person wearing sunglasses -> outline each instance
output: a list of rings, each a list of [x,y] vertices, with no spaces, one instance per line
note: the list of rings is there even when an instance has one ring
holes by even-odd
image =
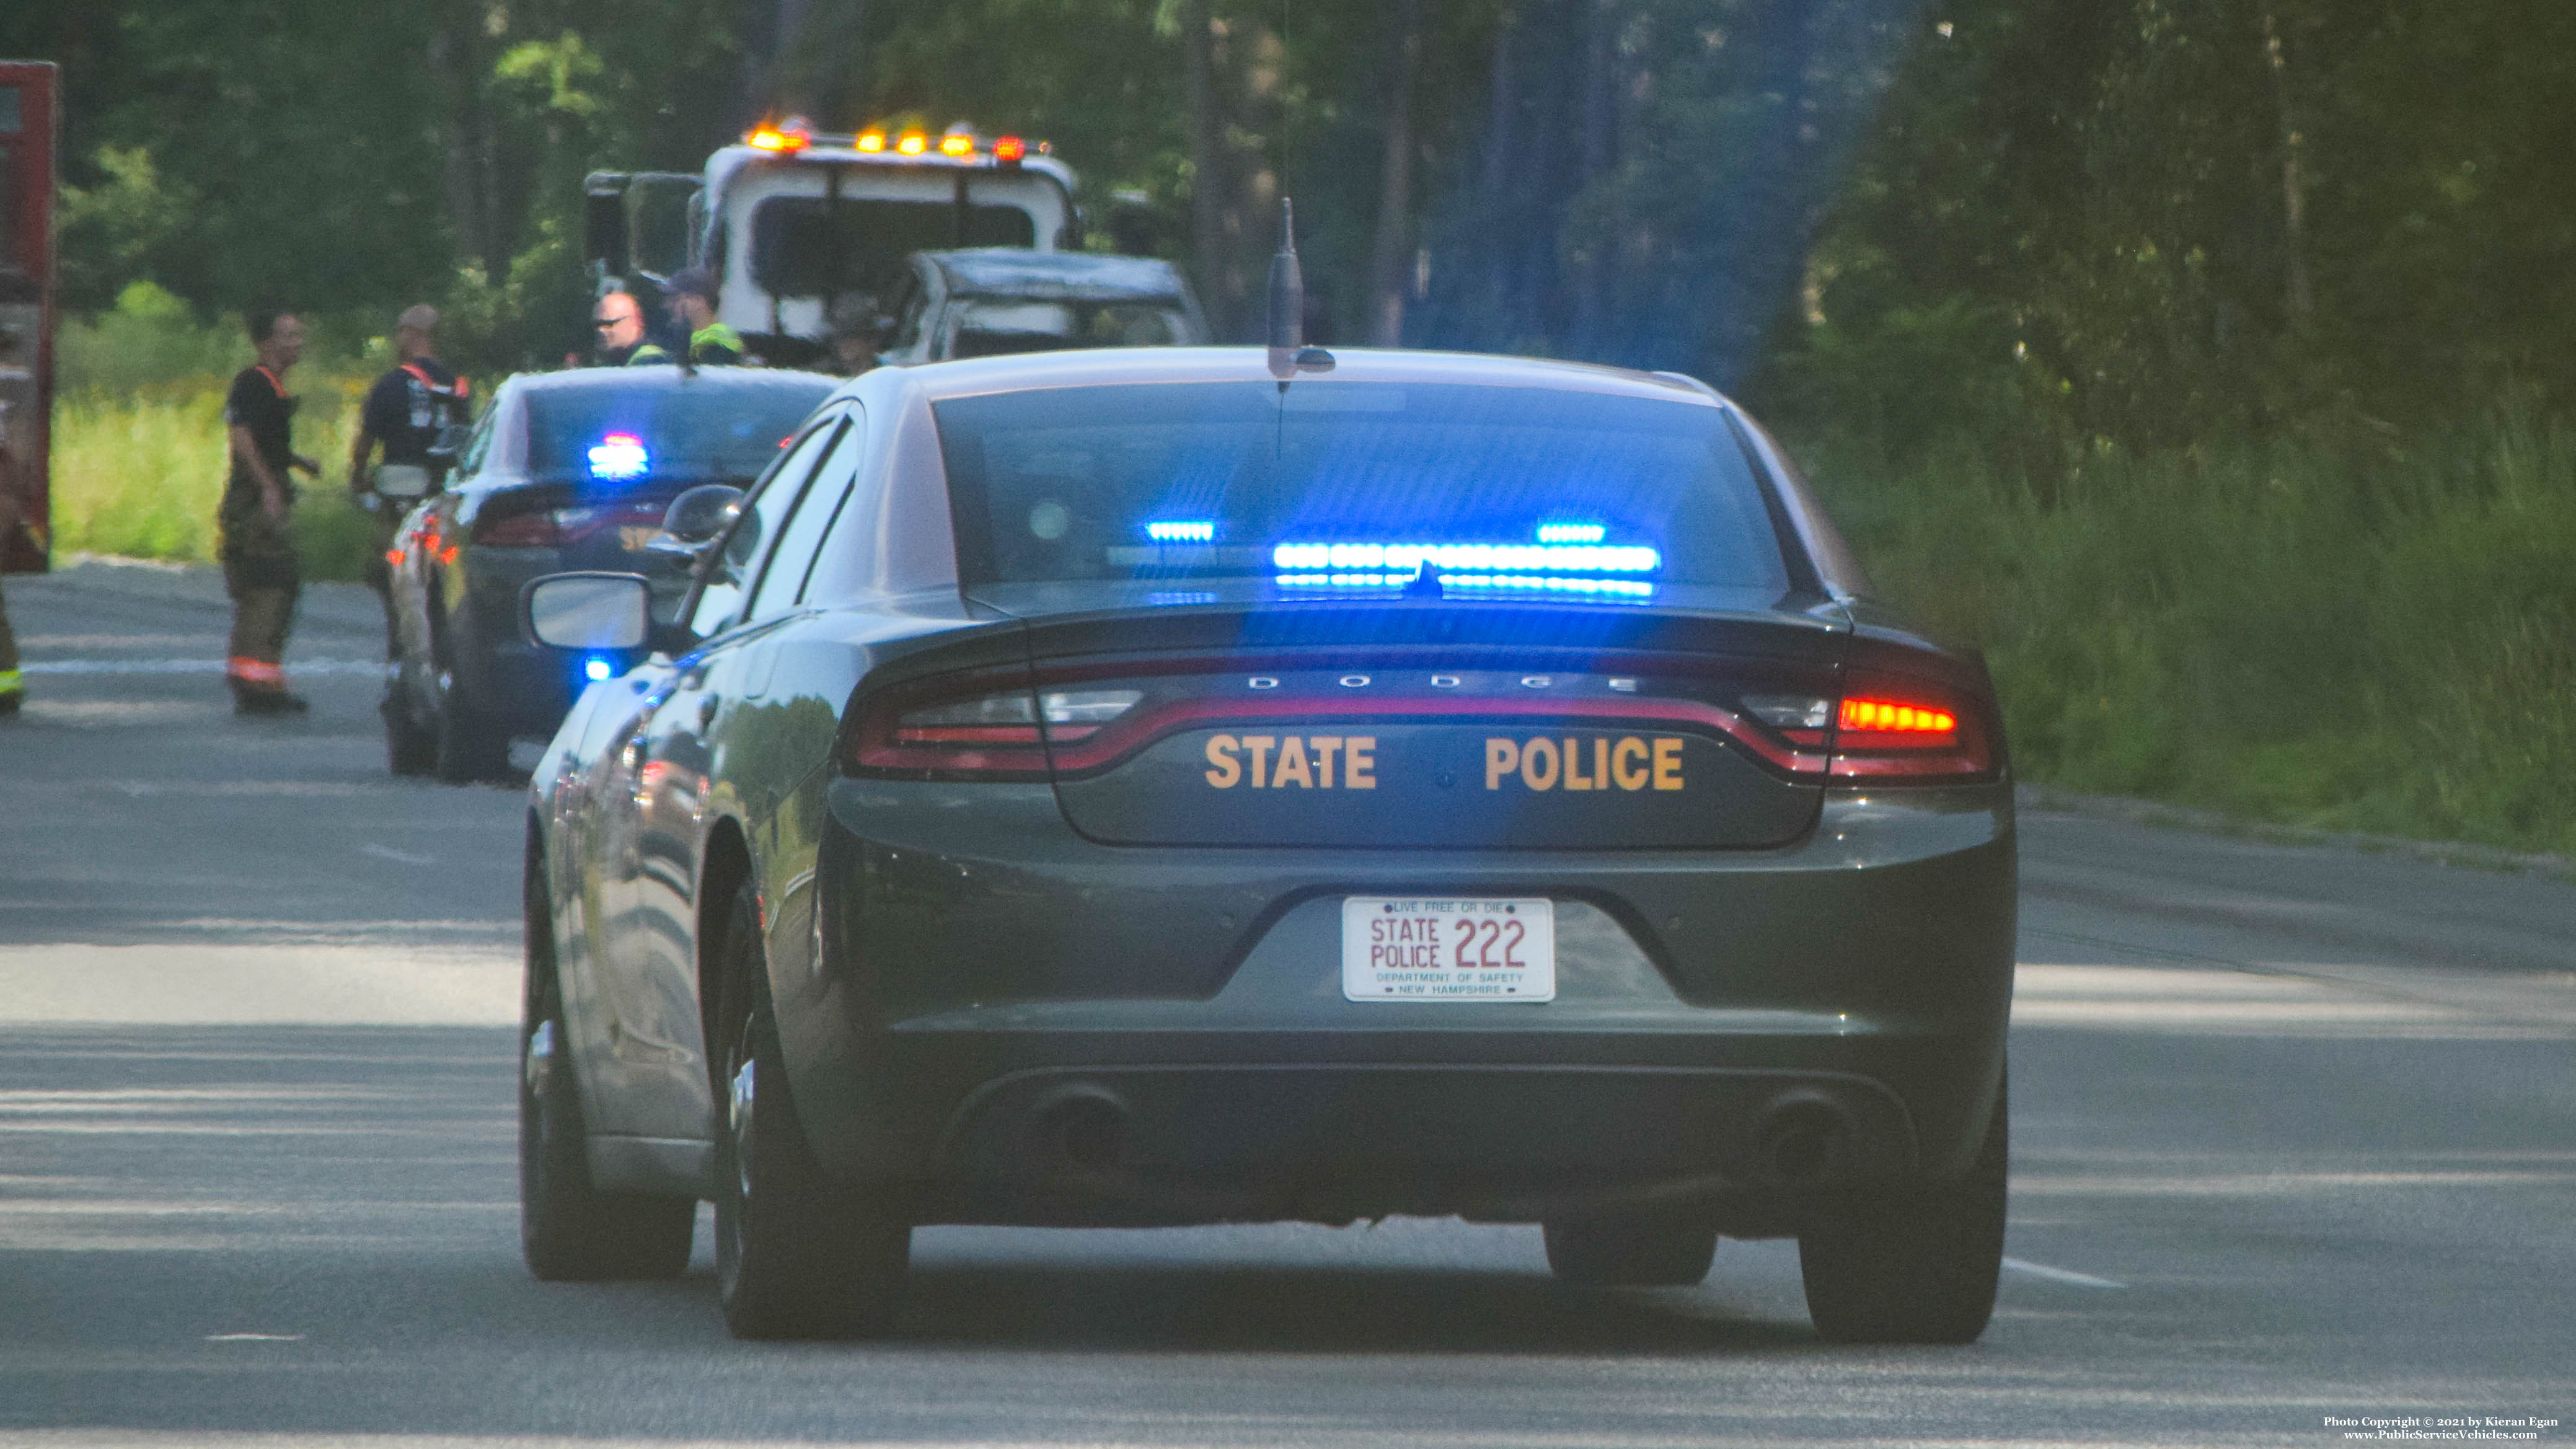
[[[637,300],[626,291],[612,291],[602,296],[595,305],[593,321],[594,355],[598,366],[624,366],[646,339],[643,314]]]

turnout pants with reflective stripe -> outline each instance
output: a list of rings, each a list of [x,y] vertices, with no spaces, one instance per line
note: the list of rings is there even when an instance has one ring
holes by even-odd
[[[282,654],[291,632],[293,610],[300,591],[300,569],[285,519],[274,518],[255,506],[225,514],[221,554],[227,589],[236,606],[226,669],[234,690],[283,690]]]

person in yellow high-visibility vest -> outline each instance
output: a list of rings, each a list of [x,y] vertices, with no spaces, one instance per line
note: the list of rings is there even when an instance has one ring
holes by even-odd
[[[703,268],[691,267],[674,274],[668,285],[668,302],[673,320],[688,334],[688,357],[693,366],[738,365],[745,361],[746,347],[738,332],[715,317],[716,285],[712,274]]]

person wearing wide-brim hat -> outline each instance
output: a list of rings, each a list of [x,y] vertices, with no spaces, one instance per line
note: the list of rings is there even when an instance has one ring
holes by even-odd
[[[842,295],[833,302],[829,311],[830,353],[826,369],[838,375],[856,377],[879,366],[879,353],[887,327],[873,297],[855,293]]]

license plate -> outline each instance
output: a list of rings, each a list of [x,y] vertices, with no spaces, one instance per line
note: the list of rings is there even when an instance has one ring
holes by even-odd
[[[1350,1001],[1483,1002],[1547,1002],[1556,994],[1552,901],[1545,899],[1349,897],[1344,899],[1342,919],[1342,972],[1344,996]]]

